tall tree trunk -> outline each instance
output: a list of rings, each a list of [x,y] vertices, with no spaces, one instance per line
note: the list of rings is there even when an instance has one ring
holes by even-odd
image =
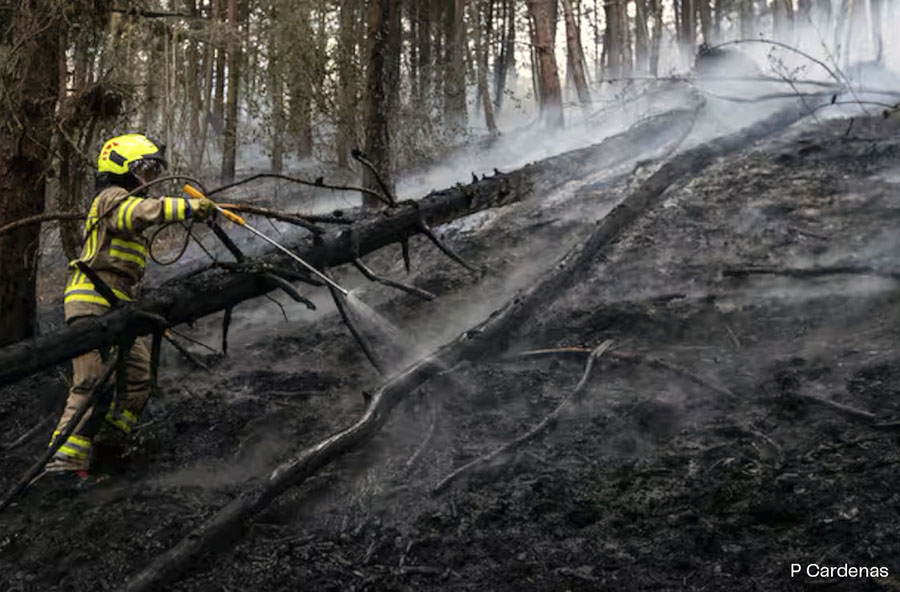
[[[59,52],[61,17],[58,13],[63,8],[52,1],[25,0],[19,3],[16,11],[5,16],[12,19],[2,44],[8,50],[0,67],[0,85],[5,95],[4,112],[0,118],[0,225],[40,213],[44,210],[46,177],[49,158],[49,139],[54,136],[54,112],[59,94]],[[36,328],[36,278],[39,249],[40,226],[31,224],[0,236],[0,346],[33,336]]]
[[[740,8],[740,17],[741,37],[744,39],[750,39],[755,37],[756,23],[755,25],[753,2],[752,0],[738,0]]]
[[[567,49],[572,67],[572,72],[579,100],[583,105],[587,105],[591,103],[591,97],[586,78],[585,69],[585,62],[580,37],[580,30],[576,23],[574,12],[572,7],[571,0],[562,0],[566,24],[567,42]]]
[[[227,57],[226,56],[227,36],[219,36],[219,43],[216,49],[216,77],[214,101],[214,127],[218,136],[221,137],[225,113],[225,74]],[[226,0],[212,0],[217,6],[219,22],[225,23],[227,18]]]
[[[703,43],[710,45],[712,42],[712,31],[713,27],[712,18],[712,9],[710,4],[710,0],[697,0],[698,4],[698,9],[701,27],[701,34],[703,39]]]
[[[431,5],[434,0],[423,0],[415,3],[418,21],[418,41],[419,49],[417,54],[418,64],[418,83],[416,87],[415,103],[424,109],[426,114],[430,114],[430,102],[433,95],[433,81],[432,46]]]
[[[713,38],[711,42],[712,44],[719,43],[722,39],[722,24],[725,13],[731,3],[726,0],[714,0],[713,13],[714,11]]]
[[[238,14],[237,0],[228,0],[229,45],[228,58],[228,79],[225,130],[224,129],[222,167],[220,177],[223,182],[227,183],[233,181],[235,175],[237,140],[237,128],[240,74],[241,48]]]
[[[884,48],[882,32],[883,30],[883,19],[885,15],[883,0],[870,0],[872,32],[872,37],[874,45],[874,58],[877,64],[882,64],[884,60]]]
[[[606,25],[604,49],[606,56],[606,74],[609,79],[617,79],[621,78],[623,74],[622,65],[622,47],[624,40],[621,35],[622,31],[620,26],[621,20],[619,13],[621,9],[619,0],[606,1],[604,5],[606,20]]]
[[[776,40],[790,44],[793,36],[793,4],[792,0],[774,0],[773,8],[774,34]]]
[[[690,66],[693,62],[693,58],[696,51],[696,23],[694,7],[694,0],[680,0],[681,18],[681,28],[679,38],[683,65]]]
[[[357,0],[341,0],[339,16],[339,34],[336,60],[338,72],[337,117],[337,138],[336,147],[338,164],[343,167],[347,167],[349,163],[350,150],[357,145],[356,129],[357,125],[359,70],[357,64],[359,29],[359,9]]]
[[[446,0],[447,4],[446,20],[447,42],[445,49],[447,60],[444,102],[444,109],[447,126],[452,134],[464,133],[467,127],[466,74],[465,56],[466,48],[466,30],[464,18],[465,0]]]
[[[281,37],[277,33],[278,28],[275,24],[279,22],[279,12],[277,2],[271,6],[272,30],[270,34],[268,52],[269,60],[268,69],[270,96],[272,104],[271,123],[271,153],[270,168],[272,172],[279,173],[283,172],[285,111],[284,106],[284,69],[281,58]]]
[[[620,33],[619,37],[622,41],[621,47],[622,53],[623,76],[627,77],[631,77],[633,73],[633,62],[632,39],[631,29],[628,19],[628,5],[630,0],[620,0],[620,8],[618,12],[620,20],[619,25],[620,29]]]
[[[470,9],[474,16],[475,28],[474,26],[475,53],[477,65],[477,83],[484,113],[486,126],[490,135],[496,135],[498,131],[494,115],[493,104],[491,100],[488,82],[487,71],[489,44],[482,41],[482,26],[481,9],[479,0],[471,0]]]
[[[636,0],[635,37],[635,73],[640,76],[646,75],[648,71],[648,64],[650,49],[649,33],[647,28],[649,0]]]
[[[554,27],[552,19],[555,12],[555,0],[527,0],[529,9],[534,26],[534,34],[532,42],[537,54],[538,71],[540,94],[540,109],[545,125],[554,128],[564,126],[561,90],[557,65],[555,57],[555,50],[553,37]]]
[[[399,102],[400,50],[401,21],[400,16],[402,4],[401,0],[369,0],[367,21],[368,59],[366,90],[366,153],[389,188],[393,191],[396,171],[392,138],[392,126]],[[380,185],[370,171],[366,170],[364,174],[363,186],[380,191]],[[366,207],[375,208],[380,203],[369,196],[365,196],[363,202]]]
[[[663,11],[662,0],[650,0],[651,4],[653,21],[652,28],[652,37],[649,62],[650,75],[656,78],[659,74],[659,67],[660,53],[663,30]]]
[[[198,42],[196,35],[199,31],[198,20],[192,20],[190,26],[195,35],[191,36],[187,42],[187,49],[184,85],[186,96],[186,113],[188,120],[188,136],[187,140],[189,165],[192,171],[198,171],[202,157],[201,136],[201,113],[203,109],[203,104],[200,81],[200,65]],[[195,0],[185,0],[184,6],[187,13],[198,18],[199,12]]]
[[[208,132],[212,117],[213,93],[214,82],[215,54],[218,43],[218,37],[216,33],[216,27],[210,26],[208,34],[204,59],[204,98],[199,145],[200,159],[198,163],[198,170],[202,167],[207,148]],[[210,0],[210,23],[218,23],[219,17],[219,0]]]

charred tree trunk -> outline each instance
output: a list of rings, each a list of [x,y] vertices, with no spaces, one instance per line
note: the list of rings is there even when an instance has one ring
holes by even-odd
[[[271,151],[270,168],[272,172],[280,173],[283,169],[285,112],[284,105],[284,77],[283,66],[281,62],[281,38],[275,33],[277,29],[273,26],[273,32],[270,34],[268,52],[269,59],[268,70],[270,93],[272,107],[270,131],[271,137]],[[278,22],[278,7],[276,3],[271,8],[271,16],[273,24]]]
[[[501,31],[499,55],[495,61],[494,102],[497,112],[501,110],[509,73],[515,71],[515,9],[514,0],[503,0],[502,22],[504,26]]]
[[[507,174],[499,174],[473,183],[433,193],[418,201],[418,205],[401,205],[384,215],[376,214],[347,227],[289,245],[303,259],[322,269],[341,265],[421,232],[420,219],[432,226],[491,207],[499,207],[533,195],[541,196],[562,184],[590,172],[646,157],[647,147],[679,143],[690,129],[697,111],[676,110],[639,123],[627,132],[609,138],[600,144],[552,157]],[[227,274],[217,269],[211,269],[169,283],[126,307],[120,307],[97,319],[0,350],[0,387],[39,370],[130,336],[147,334],[158,328],[147,314],[162,317],[169,327],[236,306],[242,301],[264,294],[278,287],[258,274],[246,273]],[[291,259],[279,254],[265,256],[261,261],[276,269],[292,269]]]
[[[545,125],[554,128],[562,127],[564,123],[560,82],[555,55],[555,46],[553,34],[555,29],[553,20],[555,0],[528,0],[528,6],[534,28],[533,43],[537,56],[538,84],[540,91],[540,112]]]
[[[698,10],[701,27],[701,33],[704,43],[708,45],[712,44],[712,31],[713,27],[712,18],[712,9],[710,4],[710,0],[697,0],[698,4]]]
[[[652,16],[653,20],[652,31],[652,38],[649,62],[650,74],[655,77],[659,75],[659,66],[661,43],[663,31],[663,24],[662,15],[663,9],[662,4],[662,0],[650,0],[652,8]]]
[[[0,224],[40,213],[44,210],[46,177],[48,169],[50,140],[55,135],[54,112],[59,93],[59,71],[58,64],[61,20],[54,3],[36,0],[21,1],[16,11],[5,16],[12,19],[3,43],[9,51],[0,67],[0,87],[6,96],[3,104],[7,111],[0,116]],[[32,336],[35,332],[36,316],[36,276],[39,251],[40,227],[22,227],[0,238],[0,346]]]
[[[579,100],[583,105],[587,105],[591,103],[591,97],[586,78],[585,63],[580,36],[580,30],[576,23],[574,12],[572,7],[571,0],[562,0],[566,23],[567,41],[567,50],[572,68],[572,72]]]
[[[366,153],[389,188],[393,191],[395,173],[394,150],[392,143],[392,126],[399,99],[400,24],[401,0],[370,0],[368,14],[368,44],[369,50],[367,76]],[[380,185],[372,172],[365,170],[363,186],[378,190]],[[378,207],[381,203],[369,196],[364,196],[364,206],[371,208]]]
[[[696,48],[696,23],[694,5],[695,0],[680,0],[680,21],[681,27],[679,31],[679,45],[681,50],[682,64],[688,67],[693,63],[693,59]]]
[[[228,0],[228,22],[229,26],[228,59],[228,78],[225,127],[223,138],[223,151],[222,166],[220,176],[222,182],[227,183],[234,181],[236,161],[238,108],[240,76],[240,64],[241,58],[237,0]]]
[[[446,0],[445,22],[447,33],[447,42],[445,47],[446,63],[446,79],[444,89],[444,106],[445,120],[451,135],[457,135],[465,132],[468,125],[468,121],[466,101],[466,67],[465,63],[466,47],[466,32],[464,16],[465,8],[465,0]]]
[[[341,0],[339,16],[339,33],[336,62],[338,72],[337,121],[337,137],[336,148],[338,164],[343,167],[348,166],[351,149],[356,145],[357,107],[359,80],[359,69],[356,64],[358,52],[359,22],[359,9],[357,0]]]
[[[644,76],[649,72],[648,65],[650,51],[650,37],[647,25],[648,17],[648,7],[651,0],[636,0],[635,37],[635,73],[640,76]]]
[[[475,26],[473,31],[475,43],[475,53],[477,65],[477,85],[484,113],[486,126],[490,135],[496,135],[498,131],[494,115],[493,104],[491,100],[487,72],[490,47],[490,36],[483,42],[482,37],[482,17],[480,3],[476,0],[472,0],[470,8],[474,16]]]
[[[622,45],[624,40],[621,36],[622,31],[620,26],[621,18],[619,14],[620,10],[620,4],[619,0],[612,0],[604,4],[606,24],[604,50],[606,57],[606,74],[609,79],[617,79],[623,77],[622,60]]]

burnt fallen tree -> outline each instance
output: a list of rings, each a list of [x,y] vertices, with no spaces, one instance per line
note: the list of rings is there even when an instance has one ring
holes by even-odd
[[[594,170],[614,166],[642,156],[647,150],[680,141],[691,127],[701,104],[692,108],[673,110],[640,122],[628,130],[595,145],[546,159],[509,173],[499,173],[472,183],[434,192],[420,200],[403,202],[388,210],[357,219],[354,224],[303,239],[290,245],[296,254],[318,268],[323,269],[353,262],[362,256],[420,233],[428,234],[430,227],[489,208],[505,206],[532,195],[540,196],[562,183]],[[0,386],[4,386],[40,370],[92,350],[111,345],[123,339],[147,334],[233,307],[240,302],[265,294],[282,286],[267,273],[253,272],[253,268],[295,270],[296,280],[307,275],[285,255],[276,253],[244,262],[246,271],[226,271],[219,268],[210,268],[188,277],[176,278],[136,302],[125,304],[100,317],[0,349]]]
[[[245,523],[264,509],[284,491],[300,484],[339,457],[356,449],[373,437],[384,425],[397,405],[428,380],[464,361],[475,361],[503,353],[516,340],[516,329],[536,316],[577,281],[580,273],[599,257],[609,244],[648,210],[658,205],[665,191],[674,184],[712,164],[716,158],[741,149],[801,119],[807,112],[803,106],[797,105],[786,109],[734,135],[707,143],[681,153],[660,168],[602,220],[591,237],[571,250],[538,282],[524,290],[480,324],[464,332],[429,356],[391,377],[371,395],[364,413],[356,423],[324,440],[305,449],[276,468],[266,479],[252,483],[243,493],[187,535],[176,545],[148,564],[126,582],[122,589],[126,592],[142,592],[159,589],[192,565],[199,554],[221,547],[239,535]]]

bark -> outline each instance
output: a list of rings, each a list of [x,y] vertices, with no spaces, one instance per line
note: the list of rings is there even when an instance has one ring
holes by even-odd
[[[432,31],[430,13],[430,5],[433,0],[416,2],[418,23],[418,39],[419,49],[417,54],[418,64],[418,75],[415,98],[417,104],[427,109],[428,102],[433,96],[433,74],[434,70],[432,62]]]
[[[270,130],[271,136],[271,155],[270,168],[272,172],[279,173],[283,171],[285,114],[284,103],[284,78],[283,65],[281,61],[281,40],[277,32],[277,26],[279,14],[277,3],[273,3],[271,8],[272,30],[270,34],[268,50],[269,63],[268,68],[270,95],[272,106]]]
[[[555,0],[528,0],[528,6],[534,26],[533,44],[537,55],[538,85],[540,92],[540,110],[543,121],[546,126],[552,128],[558,128],[564,125],[561,90],[557,65],[555,56],[554,31],[553,17],[555,4]]]
[[[339,15],[339,32],[336,63],[338,72],[337,119],[337,138],[336,147],[338,164],[343,167],[348,166],[351,149],[356,145],[357,105],[359,79],[359,69],[356,62],[358,53],[359,19],[358,1],[354,0],[342,0]]]
[[[445,24],[447,32],[447,43],[445,47],[446,61],[444,96],[444,105],[445,121],[451,134],[465,133],[468,123],[466,100],[465,54],[466,46],[466,31],[464,18],[465,0],[446,0]]]
[[[201,133],[200,129],[203,107],[203,100],[200,81],[201,68],[200,59],[200,52],[196,36],[192,35],[187,42],[187,49],[184,85],[187,105],[186,109],[188,120],[188,135],[187,139],[189,164],[192,170],[196,171],[200,170],[200,162],[202,158]],[[186,13],[198,17],[199,13],[195,0],[185,0],[185,7]],[[190,22],[190,28],[195,33],[199,31],[199,21],[193,18]]]
[[[604,50],[606,57],[606,74],[608,78],[613,79],[621,78],[623,74],[622,63],[622,51],[621,47],[624,41],[621,36],[622,31],[619,25],[621,19],[619,15],[620,9],[620,5],[619,0],[612,0],[604,4],[606,24]]]
[[[399,98],[400,21],[401,2],[397,0],[370,0],[368,15],[368,41],[369,51],[366,92],[367,98],[366,123],[366,154],[392,193],[395,184],[396,166],[394,154],[392,125],[397,109]],[[377,190],[380,184],[372,173],[366,169],[362,185]],[[365,207],[374,208],[381,203],[365,195],[363,202]]]
[[[713,35],[712,44],[720,42],[722,38],[722,26],[723,18],[730,4],[728,0],[714,0],[714,5],[713,10],[714,14]]]
[[[694,55],[696,50],[696,23],[694,5],[695,0],[680,0],[681,27],[679,31],[679,43],[683,65],[690,66],[693,62]]]
[[[203,112],[201,120],[199,147],[200,159],[198,163],[198,171],[202,169],[203,162],[206,152],[209,128],[212,116],[212,106],[214,78],[216,39],[214,24],[218,22],[218,0],[210,0],[210,15],[211,23],[210,32],[206,42],[206,50],[204,54],[204,93]]]
[[[239,29],[237,0],[228,0],[228,17],[229,31],[228,54],[228,79],[224,134],[223,139],[223,153],[220,177],[222,182],[227,183],[234,181],[236,161],[238,108],[240,76],[241,48]]]
[[[3,43],[14,56],[8,54],[4,64],[0,64],[0,91],[6,95],[0,116],[0,226],[7,222],[42,212],[44,208],[46,177],[50,155],[50,139],[54,137],[54,112],[59,94],[59,69],[58,65],[61,20],[52,3],[35,0],[22,1],[15,12]],[[36,279],[40,229],[34,226],[20,228],[0,238],[0,346],[32,336],[35,332],[36,314]]]
[[[494,99],[496,108],[499,113],[502,106],[507,80],[511,72],[515,74],[515,39],[516,33],[514,0],[503,0],[503,21],[505,26],[501,34],[500,54],[495,63],[495,85]]]
[[[225,113],[225,78],[226,56],[226,42],[224,38],[220,38],[216,48],[215,84],[214,105],[213,113],[214,115],[213,126],[216,132],[217,136],[221,137],[222,130]],[[219,22],[224,23],[226,20],[226,9],[225,4],[226,0],[212,0],[215,6],[213,13],[218,15]]]
[[[620,0],[620,10],[618,11],[620,32],[619,37],[623,41],[621,45],[623,72],[623,76],[627,77],[631,77],[633,73],[633,62],[632,39],[631,27],[629,26],[628,13],[627,8],[630,0]]]
[[[288,245],[303,259],[322,269],[341,265],[420,232],[419,215],[432,227],[490,207],[499,207],[533,195],[540,196],[579,176],[631,160],[645,157],[648,147],[679,141],[690,128],[696,115],[695,111],[676,110],[645,121],[599,144],[540,161],[507,174],[499,174],[466,186],[460,186],[433,193],[418,201],[418,206],[404,205],[390,211],[390,215],[373,215],[350,226],[326,233],[315,240],[307,239]],[[159,289],[148,291],[146,297],[127,307],[122,307],[96,319],[0,350],[0,386],[4,386],[35,372],[89,351],[113,344],[125,337],[150,333],[156,328],[147,314],[162,316],[169,327],[232,307],[245,300],[265,294],[277,287],[257,275],[246,273],[227,274],[217,269],[208,269],[203,272],[171,281]],[[291,259],[275,253],[259,260],[275,268],[292,269]]]
[[[663,11],[662,0],[651,0],[653,22],[652,29],[652,40],[650,52],[650,61],[649,66],[651,76],[655,77],[659,75],[659,64],[661,43],[663,31]]]
[[[393,409],[411,393],[432,378],[462,362],[475,362],[508,350],[518,336],[517,328],[529,325],[532,320],[583,277],[584,269],[599,259],[621,233],[632,226],[644,213],[658,207],[665,191],[675,183],[704,169],[721,156],[745,147],[803,117],[808,111],[795,105],[743,131],[681,153],[657,171],[605,217],[590,238],[570,251],[538,282],[524,290],[479,325],[464,332],[454,340],[387,381],[376,390],[359,420],[350,427],[308,448],[279,466],[264,481],[252,483],[244,492],[130,579],[124,587],[124,592],[141,592],[160,589],[162,585],[173,580],[194,562],[200,553],[221,548],[223,543],[238,538],[246,522],[258,514],[287,489],[299,485],[336,459],[368,442],[387,421]]]
[[[712,19],[712,9],[710,4],[710,0],[697,0],[701,27],[701,33],[704,44],[712,45],[712,30],[713,26]]]
[[[490,35],[486,43],[482,41],[482,28],[481,9],[478,0],[472,0],[470,7],[475,17],[474,37],[475,41],[475,51],[477,66],[477,85],[484,112],[486,126],[490,135],[496,135],[498,130],[494,116],[493,104],[490,95],[487,72]]]
[[[582,49],[580,34],[580,30],[576,23],[571,0],[562,0],[566,23],[567,41],[567,48],[572,68],[572,72],[579,100],[583,105],[587,105],[591,103],[591,97],[586,78],[585,67],[585,61]]]
[[[636,0],[635,37],[635,73],[640,76],[646,75],[648,71],[648,64],[650,52],[650,48],[649,33],[647,25],[650,0]]]

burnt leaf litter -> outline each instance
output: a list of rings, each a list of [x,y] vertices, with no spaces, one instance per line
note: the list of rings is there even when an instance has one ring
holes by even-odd
[[[900,479],[897,432],[877,429],[805,399],[812,394],[873,413],[881,423],[900,419],[900,354],[896,346],[900,299],[894,279],[862,274],[726,277],[722,270],[744,266],[784,268],[861,265],[898,272],[900,185],[900,135],[894,123],[876,117],[856,120],[849,134],[846,120],[806,120],[671,187],[661,206],[645,213],[536,319],[515,329],[516,349],[591,348],[610,337],[616,349],[654,356],[733,391],[732,399],[668,370],[603,356],[586,392],[543,436],[461,478],[436,495],[432,488],[453,470],[528,431],[555,408],[581,377],[585,356],[469,362],[427,383],[400,406],[376,439],[275,501],[231,544],[203,557],[169,590],[705,590],[898,589],[898,579],[790,577],[790,564],[881,566],[900,574]],[[333,313],[310,320],[295,308],[288,324],[270,302],[270,315],[235,327],[229,358],[206,357],[214,371],[206,375],[170,354],[161,373],[161,390],[134,437],[139,446],[100,483],[82,490],[46,477],[0,517],[0,591],[113,590],[288,455],[354,422],[379,379]],[[364,297],[426,351],[472,326],[550,268],[567,249],[590,234],[595,219],[636,186],[627,174],[611,185],[600,183],[608,171],[589,171],[545,205],[537,198],[480,216],[478,225],[452,224],[438,231],[465,259],[491,271],[475,275],[451,263],[421,237],[412,238],[413,273],[405,277],[397,248],[367,257],[368,266],[439,294],[432,303],[380,286],[367,287]],[[61,406],[66,388],[56,371],[5,388],[0,395],[1,432],[13,439]],[[46,445],[42,434],[0,455],[0,486],[7,489]]]

